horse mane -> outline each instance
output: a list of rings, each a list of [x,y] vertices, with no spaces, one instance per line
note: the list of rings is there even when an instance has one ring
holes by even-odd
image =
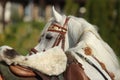
[[[96,36],[97,37],[102,40],[102,39],[99,34],[98,31],[99,30],[97,26],[91,24],[86,20],[85,19],[80,17],[68,16],[69,17],[77,21],[83,25],[81,26],[85,26],[84,32],[85,31],[89,31],[93,32]]]

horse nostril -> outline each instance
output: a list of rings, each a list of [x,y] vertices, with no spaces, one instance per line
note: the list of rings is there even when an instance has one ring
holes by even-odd
[[[53,36],[49,34],[47,34],[46,36],[46,40],[47,38],[48,40],[52,39]]]
[[[31,52],[34,52],[36,54],[38,52],[34,47],[33,49],[32,47]]]
[[[6,51],[4,51],[4,54],[6,58],[11,59],[12,59],[19,55],[14,49],[6,49]]]

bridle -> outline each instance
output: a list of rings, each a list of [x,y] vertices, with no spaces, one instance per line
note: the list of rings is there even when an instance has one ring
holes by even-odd
[[[69,20],[69,18],[66,18],[65,23],[64,22],[63,26],[61,26],[55,23],[50,26],[47,31],[55,32],[59,33],[59,34],[56,39],[52,47],[58,46],[60,43],[61,42],[62,42],[61,47],[64,51],[65,43],[65,35],[67,31],[67,26],[66,25]]]
[[[59,45],[61,41],[62,43],[61,42],[61,47],[64,51],[65,47],[65,35],[67,31],[67,24],[69,20],[69,17],[67,17],[64,24],[63,25],[63,26],[60,25],[56,23],[51,24],[51,26],[48,26],[50,27],[46,30],[49,31],[59,33],[55,41],[52,46],[52,48]],[[31,52],[35,53],[39,52],[34,48],[32,48],[30,54],[31,56]],[[44,49],[44,51],[45,51],[45,50]]]

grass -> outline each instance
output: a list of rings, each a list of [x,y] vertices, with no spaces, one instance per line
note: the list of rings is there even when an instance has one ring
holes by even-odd
[[[19,54],[25,55],[29,53],[30,49],[34,47],[36,44],[37,46],[38,41],[41,31],[43,28],[45,23],[43,22],[31,21],[33,22],[25,22],[19,21],[21,22],[12,23],[6,26],[5,32],[1,34],[0,35],[0,46],[7,45],[12,47],[19,52]],[[12,74],[11,74],[8,66],[2,63],[0,63],[0,70],[2,73],[4,77],[5,75],[5,80],[25,80],[20,78],[19,78]]]
[[[22,54],[25,55],[28,53],[31,48],[35,46],[38,42],[39,37],[40,33],[43,28],[45,23],[43,22],[35,22],[37,21],[29,22],[22,22],[22,21],[18,23],[13,23],[7,26],[6,27],[5,32],[2,34],[0,34],[0,46],[5,45],[11,46],[12,47]]]

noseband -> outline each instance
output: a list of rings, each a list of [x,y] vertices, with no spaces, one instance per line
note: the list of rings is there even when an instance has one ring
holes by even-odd
[[[65,43],[65,35],[67,31],[67,27],[66,24],[68,23],[69,19],[68,17],[67,17],[64,24],[63,25],[63,26],[60,25],[56,23],[54,23],[50,26],[49,27],[47,31],[59,33],[55,41],[52,46],[53,47],[57,46],[61,43],[60,42],[63,42],[61,44],[61,47],[64,51]],[[36,49],[32,48],[30,54],[31,56],[31,52],[36,53],[38,52]],[[44,49],[44,51],[45,51],[45,50]]]

